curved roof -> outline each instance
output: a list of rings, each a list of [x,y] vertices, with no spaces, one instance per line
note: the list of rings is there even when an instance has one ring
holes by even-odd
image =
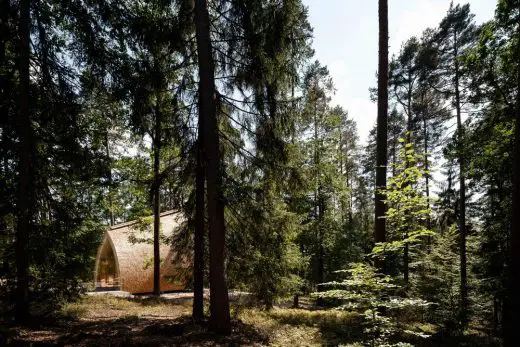
[[[96,263],[96,278],[102,249],[108,243],[112,248],[116,264],[116,270],[119,277],[121,290],[133,293],[144,293],[153,292],[153,225],[145,224],[134,221],[113,226],[106,232],[102,243],[99,248]],[[161,269],[161,291],[181,290],[185,288],[185,284],[175,278],[181,270],[187,268],[186,263],[174,263],[175,251],[168,245],[164,243],[164,239],[171,236],[182,220],[182,214],[172,211],[161,213],[161,236],[162,241],[160,247]]]

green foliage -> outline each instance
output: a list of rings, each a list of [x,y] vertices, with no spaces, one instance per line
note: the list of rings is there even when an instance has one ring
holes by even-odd
[[[431,315],[428,320],[443,324],[446,328],[451,330],[459,328],[457,322],[459,309],[460,309],[458,300],[459,294],[459,263],[457,243],[457,232],[456,228],[452,227],[446,232],[435,234],[432,238],[429,251],[423,253],[423,257],[417,261],[417,265],[418,269],[416,277],[412,280],[412,293],[421,295],[427,301],[434,303],[430,308],[429,312]]]
[[[231,286],[249,291],[267,308],[282,297],[326,288],[314,296],[362,315],[371,344],[388,344],[406,329],[397,315],[440,324],[450,333],[461,333],[460,240],[454,224],[461,215],[457,178],[467,178],[468,275],[472,324],[499,334],[503,309],[512,185],[514,108],[518,87],[518,0],[499,0],[494,19],[476,28],[468,5],[451,5],[440,25],[406,41],[390,65],[391,111],[388,116],[389,182],[386,191],[387,243],[372,245],[375,156],[375,132],[371,132],[364,148],[359,147],[355,124],[344,108],[330,104],[335,85],[327,68],[313,59],[308,9],[299,1],[230,0],[210,2],[211,36],[214,51],[219,134],[222,149],[228,278]],[[151,190],[160,185],[160,210],[181,209],[187,217],[173,241],[181,257],[192,256],[197,109],[197,62],[192,1],[121,1],[115,2],[31,2],[31,76],[30,80],[31,152],[35,174],[31,187],[31,209],[29,247],[30,295],[35,311],[46,314],[65,300],[74,299],[91,277],[96,247],[107,224],[138,220],[133,242],[152,242],[139,232],[151,229]],[[10,311],[16,278],[15,233],[17,223],[20,132],[18,128],[19,1],[2,1],[0,9],[0,307]],[[450,126],[453,105],[460,102],[469,116],[451,141]],[[384,256],[386,277],[362,259]],[[443,150],[446,171],[431,179],[432,168],[438,167],[439,147]],[[346,279],[335,281],[337,270],[350,266]],[[155,176],[151,171],[158,146],[160,167]],[[405,286],[397,276],[411,274]],[[463,159],[465,164],[461,173],[455,164]]]
[[[238,249],[237,253],[231,253],[228,267],[233,277],[231,282],[245,284],[246,289],[252,292],[261,303],[270,308],[276,298],[299,292],[302,285],[302,279],[297,275],[305,267],[305,261],[302,257],[294,241],[298,231],[299,223],[298,217],[293,213],[287,211],[287,207],[280,199],[275,197],[272,189],[267,188],[263,190],[257,190],[255,202],[244,202],[248,207],[232,215],[228,214],[232,231],[229,244],[231,249]]]
[[[82,281],[91,280],[95,252],[103,230],[100,219],[101,212],[97,205],[99,194],[104,184],[104,177],[109,169],[106,159],[98,141],[98,135],[103,129],[103,123],[97,115],[87,111],[87,103],[81,92],[81,72],[76,67],[74,60],[81,59],[78,50],[81,35],[66,24],[79,20],[78,11],[72,11],[68,4],[56,2],[31,3],[32,21],[30,59],[36,68],[30,70],[30,149],[31,164],[34,172],[29,189],[29,238],[27,255],[29,262],[29,301],[38,304],[33,310],[35,314],[48,314],[63,300],[75,297],[82,289]],[[18,144],[21,130],[8,124],[16,124],[19,111],[17,105],[17,92],[19,85],[17,66],[19,59],[17,29],[19,25],[17,14],[19,3],[6,1],[2,3],[1,16],[2,34],[0,38],[2,91],[0,97],[0,130],[1,136],[0,165],[1,207],[0,212],[1,238],[0,257],[3,266],[0,275],[2,302],[12,294],[16,281],[15,269],[17,260],[14,253],[14,231],[17,227],[18,203],[16,196],[20,166],[20,152]],[[11,308],[9,303],[2,305],[2,310]]]
[[[396,166],[396,171],[400,173],[390,178],[385,194],[385,200],[388,207],[386,215],[388,232],[389,237],[387,242],[380,244],[376,244],[372,251],[375,256],[386,255],[400,251],[407,245],[412,248],[421,245],[427,237],[431,237],[434,233],[427,225],[427,221],[431,218],[431,212],[429,201],[422,193],[421,188],[422,180],[426,172],[420,165],[421,155],[416,154],[411,143],[406,143],[399,152],[399,160]],[[404,138],[399,141],[405,143]]]
[[[362,263],[353,263],[348,270],[339,271],[348,274],[346,278],[340,281],[330,282],[321,285],[328,290],[312,294],[316,297],[337,299],[341,302],[337,309],[344,310],[356,310],[365,317],[365,327],[364,331],[371,346],[394,346],[389,340],[404,329],[399,323],[397,316],[392,315],[392,311],[398,311],[404,309],[428,307],[429,303],[420,299],[405,298],[394,295],[399,287],[390,276],[379,273],[375,267]],[[407,345],[402,343],[397,346]],[[420,337],[428,337],[426,334]],[[409,331],[405,332],[414,333]]]

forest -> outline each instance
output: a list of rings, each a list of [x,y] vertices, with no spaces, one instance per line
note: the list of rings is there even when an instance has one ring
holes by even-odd
[[[298,0],[0,0],[0,345],[27,346],[288,346],[520,346],[520,0],[497,0],[494,17],[477,25],[470,4],[451,3],[440,23],[401,43],[398,54],[389,55],[388,0],[378,0],[378,67],[367,97],[377,104],[377,120],[367,139],[359,138],[356,122],[346,108],[332,103],[336,82],[326,65],[316,59],[308,7]],[[152,258],[143,265],[153,271],[153,292],[139,296],[91,295],[97,253],[107,228],[134,221],[151,233]],[[160,241],[175,250],[175,261],[187,261],[185,291],[162,294]],[[171,237],[163,236],[160,215],[171,210],[182,216]]]

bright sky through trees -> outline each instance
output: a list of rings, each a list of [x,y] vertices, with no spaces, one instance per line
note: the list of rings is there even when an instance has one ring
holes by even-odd
[[[314,29],[313,47],[316,52],[316,59],[328,66],[330,73],[333,77],[336,91],[332,101],[347,109],[350,115],[357,123],[360,141],[364,143],[375,122],[377,110],[376,104],[371,102],[369,98],[368,87],[376,87],[377,45],[377,15],[377,0],[339,0],[303,0],[309,9],[309,20]],[[436,27],[447,11],[451,0],[390,0],[389,5],[389,36],[390,55],[398,53],[401,43],[413,35],[420,36],[423,30],[429,27]],[[474,13],[476,22],[480,23],[492,19],[497,2],[489,0],[473,0],[470,4],[472,13]]]

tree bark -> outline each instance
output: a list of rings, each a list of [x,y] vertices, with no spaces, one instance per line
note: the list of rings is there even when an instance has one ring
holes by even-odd
[[[225,234],[224,201],[222,186],[222,162],[220,150],[215,94],[214,63],[212,53],[212,45],[210,37],[210,23],[206,0],[195,0],[195,21],[198,59],[199,75],[199,117],[204,118],[204,137],[207,192],[207,206],[209,223],[210,259],[210,326],[213,331],[225,334],[229,334],[231,330],[228,290],[225,272]]]
[[[28,289],[29,285],[28,264],[28,253],[29,233],[32,216],[33,197],[34,195],[33,188],[32,145],[32,132],[29,105],[29,70],[30,48],[30,4],[29,0],[20,0],[20,13],[19,24],[20,46],[19,75],[20,75],[19,90],[19,107],[18,129],[19,145],[19,179],[18,184],[17,223],[17,228],[15,238],[15,246],[17,273],[15,310],[16,320],[20,323],[26,323],[29,317],[29,306]]]
[[[196,196],[195,219],[194,250],[194,266],[193,270],[194,284],[194,296],[192,316],[195,321],[199,321],[203,319],[204,314],[203,303],[204,265],[204,247],[205,225],[205,180],[204,157],[204,147],[203,143],[204,129],[203,117],[199,117],[198,126],[197,158],[196,169]]]
[[[105,143],[106,155],[108,159],[109,165],[110,165],[108,173],[108,190],[109,218],[110,226],[113,226],[115,224],[115,220],[113,208],[113,202],[112,189],[113,179],[111,170],[112,168],[112,164],[110,154],[109,139],[108,132],[108,128],[105,134]]]
[[[299,308],[299,294],[295,294],[293,297],[293,304],[292,308]]]
[[[161,291],[160,286],[160,261],[160,194],[160,162],[161,140],[161,134],[162,132],[161,125],[160,101],[158,97],[156,102],[157,102],[155,114],[154,146],[153,150],[154,160],[154,166],[153,170],[154,174],[153,195],[154,229],[153,247],[154,249],[154,289],[153,294],[156,296],[160,296]]]
[[[424,167],[426,172],[425,179],[425,191],[427,199],[427,205],[428,209],[430,208],[430,204],[429,200],[430,196],[429,183],[429,166],[428,151],[429,147],[428,140],[427,121],[425,117],[423,119],[423,124],[424,130],[423,128],[424,138]],[[428,228],[430,227],[429,222],[430,224],[430,219],[428,216]]]
[[[411,75],[409,71],[408,76],[408,80],[407,107],[407,123],[406,144],[412,144],[412,109],[411,105],[412,101],[412,90]],[[409,245],[407,241],[404,246],[403,257],[404,277],[404,282],[408,285],[409,279]],[[410,163],[406,155],[405,166],[405,170],[410,168]],[[409,230],[404,230],[405,239],[408,239],[409,234]]]
[[[346,176],[346,185],[348,189],[348,176],[345,172],[344,174],[343,161],[343,144],[342,133],[343,129],[342,125],[343,121],[343,117],[340,125],[339,128],[339,137],[338,154],[340,163],[339,164],[339,169],[340,177]],[[341,225],[343,226],[345,225],[346,217],[345,218],[346,212],[346,202],[342,198],[340,202],[341,208]],[[345,162],[345,167],[347,166]]]
[[[324,283],[324,260],[323,237],[322,229],[323,217],[323,210],[320,175],[319,169],[320,161],[320,152],[318,136],[318,126],[317,103],[317,98],[314,104],[314,155],[316,180],[315,201],[315,215],[317,219],[317,224],[316,228],[318,245],[318,283]],[[318,89],[318,83],[316,82],[315,88]],[[321,303],[321,298],[317,301]]]
[[[6,56],[6,49],[9,38],[9,17],[11,9],[10,8],[10,0],[2,0],[0,3],[0,69],[7,72],[6,63],[7,63]],[[10,77],[8,73],[2,73],[0,76],[0,119],[7,120],[8,104],[7,99],[10,89]],[[2,138],[2,144],[7,137],[4,131]],[[8,157],[4,157],[4,168],[7,168],[6,162]]]
[[[319,189],[318,196],[319,223],[319,228],[318,232],[319,237],[318,240],[319,244],[318,255],[318,279],[319,283],[325,283],[325,262],[324,239],[324,232],[322,227],[324,220],[325,207],[324,198],[321,192],[321,189]]]
[[[379,0],[378,6],[379,24],[379,51],[378,74],[378,106],[376,148],[376,180],[375,203],[375,243],[386,242],[386,222],[384,217],[386,212],[386,208],[384,200],[385,198],[383,190],[386,188],[387,156],[388,120],[388,0]],[[384,272],[384,262],[380,261],[378,266]]]

